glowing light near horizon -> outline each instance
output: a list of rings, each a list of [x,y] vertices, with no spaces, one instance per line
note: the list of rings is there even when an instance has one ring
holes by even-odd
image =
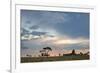
[[[78,41],[72,40],[66,40],[62,39],[64,40],[58,40],[54,43],[56,44],[60,44],[58,45],[63,44],[73,44],[78,43]]]
[[[72,39],[68,38],[70,39],[60,39],[54,42],[54,44],[58,45],[56,44],[60,45],[64,45],[67,44],[65,45],[70,44],[77,44],[81,43],[82,44],[86,43],[86,44],[90,41],[86,39]]]

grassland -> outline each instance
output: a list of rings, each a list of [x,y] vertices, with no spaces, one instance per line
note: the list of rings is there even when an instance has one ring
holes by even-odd
[[[21,57],[21,63],[25,63],[36,62],[43,62],[56,61],[66,61],[79,60],[89,60],[89,55],[72,55],[70,56],[62,56],[48,57]]]

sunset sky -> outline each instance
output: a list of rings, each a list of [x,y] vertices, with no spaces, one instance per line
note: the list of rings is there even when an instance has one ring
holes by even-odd
[[[48,11],[44,11],[28,10],[21,10],[21,56],[25,56],[26,54],[30,54],[36,56],[39,54],[39,50],[41,50],[43,48],[48,46],[52,48],[54,50],[49,54],[54,55],[52,54],[57,55],[59,53],[63,53],[69,52],[65,50],[70,50],[74,49],[83,51],[83,52],[89,49],[89,13],[85,13],[71,12],[64,12]]]

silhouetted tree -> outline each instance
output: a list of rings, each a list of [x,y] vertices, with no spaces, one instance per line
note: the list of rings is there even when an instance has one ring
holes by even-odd
[[[76,55],[75,50],[73,49],[71,54],[74,55]]]
[[[42,57],[43,56],[49,56],[48,52],[49,54],[49,51],[51,51],[53,50],[49,47],[44,47],[46,48],[42,48],[44,49],[40,51]]]
[[[44,56],[45,54],[45,50],[41,49],[43,50],[40,50],[41,56]]]
[[[80,55],[83,55],[82,51],[81,53],[80,51]]]
[[[27,54],[26,56],[28,57],[32,57],[32,55]]]
[[[60,56],[61,56],[60,52],[59,55]]]
[[[42,48],[44,49],[46,54],[48,55],[48,52],[53,50],[49,47],[44,47],[46,48]]]

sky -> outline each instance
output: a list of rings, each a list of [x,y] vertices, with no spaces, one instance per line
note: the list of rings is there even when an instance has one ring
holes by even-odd
[[[27,54],[31,54],[36,56],[36,54],[39,54],[39,50],[41,50],[43,48],[48,46],[52,48],[53,50],[52,54],[58,54],[58,52],[64,53],[67,50],[73,50],[71,49],[82,50],[89,49],[89,13],[69,12],[52,11],[47,11],[31,10],[21,10],[20,14],[21,14],[21,45],[21,56],[25,56]]]

